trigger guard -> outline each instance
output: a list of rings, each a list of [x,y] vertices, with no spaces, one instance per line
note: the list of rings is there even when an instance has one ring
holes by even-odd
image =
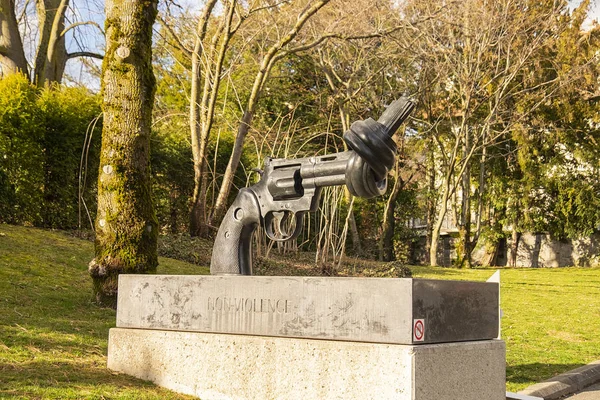
[[[283,242],[294,239],[298,236],[301,231],[302,225],[302,216],[297,214],[296,218],[296,225],[294,230],[291,235],[284,236],[281,231],[281,224],[279,227],[279,231],[281,234],[281,236],[276,235],[276,234],[273,230],[273,225],[272,223],[274,219],[273,213],[269,213],[264,217],[265,223],[265,231],[268,238],[276,242]],[[280,223],[288,219],[290,215],[296,215],[291,213],[290,211],[283,211],[284,215],[282,218]]]

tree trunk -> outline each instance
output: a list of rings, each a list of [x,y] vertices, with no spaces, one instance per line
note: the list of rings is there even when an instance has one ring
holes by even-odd
[[[179,232],[178,225],[178,212],[177,201],[180,195],[177,190],[174,184],[170,192],[169,196],[170,212],[169,222],[170,230],[171,234],[176,234]]]
[[[351,235],[351,239],[354,253],[357,255],[361,256],[364,254],[363,251],[359,233],[357,227],[355,215],[353,210],[353,206],[349,209],[348,215],[349,227]],[[345,199],[348,205],[353,204],[352,198],[351,195]]]
[[[394,218],[396,195],[395,198],[390,197],[389,203],[385,211],[382,234],[380,239],[379,254],[379,260],[387,262],[395,260],[393,237],[394,239],[395,225],[395,218]]]
[[[517,229],[515,224],[512,229],[512,239],[511,246],[510,257],[508,265],[510,267],[516,267],[519,243],[520,242],[521,234]]]
[[[379,260],[388,262],[395,260],[394,245],[394,241],[393,241],[395,230],[395,209],[397,200],[400,193],[405,186],[400,177],[398,168],[396,168],[396,177],[392,191],[387,201],[384,211],[383,228],[379,248]]]
[[[15,0],[0,0],[0,76],[6,75],[18,72],[28,75],[28,69],[21,38],[15,13]]]
[[[497,239],[494,239],[485,244],[485,252],[481,260],[481,265],[485,267],[495,266],[497,262],[499,246],[501,242]]]
[[[102,83],[104,120],[98,189],[98,208],[96,224],[95,257],[89,265],[89,271],[93,279],[95,296],[98,303],[112,307],[116,306],[118,274],[123,273],[136,273],[155,272],[158,263],[157,254],[158,225],[151,196],[149,152],[152,110],[156,84],[151,63],[152,27],[157,11],[157,0],[106,0],[107,51],[103,63]]]
[[[482,226],[482,221],[484,217],[484,205],[487,182],[486,161],[487,163],[487,146],[486,141],[488,133],[486,129],[486,133],[483,138],[482,154],[481,155],[479,165],[479,186],[477,196],[477,206],[476,225],[474,237],[471,243],[471,251],[473,251],[481,236]],[[491,220],[490,220],[488,222],[491,227]],[[487,213],[489,217],[489,213]]]
[[[461,205],[459,229],[459,239],[457,249],[457,254],[456,265],[458,268],[471,267],[471,254],[472,250],[471,245],[471,199],[470,186],[471,168],[467,163],[461,179]],[[465,137],[465,144],[463,150],[463,156],[466,158],[471,150],[470,147],[470,133],[467,133]]]
[[[430,266],[438,266],[438,259],[437,255],[438,249],[438,244],[440,236],[442,226],[443,226],[444,219],[448,210],[448,204],[450,193],[450,189],[449,176],[446,176],[445,179],[440,207],[431,234],[431,242],[429,256],[430,254]]]
[[[209,220],[209,224],[213,224],[214,222],[220,220],[224,212],[231,187],[233,183],[233,179],[241,158],[243,150],[243,145],[249,129],[253,116],[253,111],[246,111],[243,116],[242,120],[239,125],[232,152],[224,174],[223,179],[214,208],[213,212]]]
[[[244,113],[238,127],[232,152],[219,191],[214,207],[208,222],[210,226],[216,221],[220,220],[225,211],[234,176],[242,156],[244,142],[247,135],[263,89],[272,68],[276,62],[282,58],[282,49],[294,39],[307,21],[321,8],[331,0],[318,0],[304,10],[292,28],[267,50],[256,74],[251,92],[245,107]]]
[[[503,236],[503,225],[496,220],[496,215],[488,215],[488,223],[490,234],[486,236],[483,242],[484,253],[479,264],[485,266],[497,266],[499,257],[504,258],[504,254],[506,254],[506,240]],[[479,238],[483,238],[484,236],[476,234]]]
[[[348,218],[349,226],[354,253],[358,255],[363,255],[363,251],[354,213],[353,210],[353,206],[352,195],[346,187],[344,193],[346,202],[349,206],[348,214]],[[350,121],[349,116],[345,109],[343,105],[340,104],[339,107],[340,118],[342,123],[342,128],[344,132],[348,131],[350,127]],[[348,150],[346,143],[344,141],[344,151]]]
[[[470,232],[468,228],[464,225],[458,227],[458,240],[456,246],[456,254],[457,256],[454,262],[455,267],[460,268],[466,267],[471,268],[470,259],[470,245],[469,240]]]
[[[197,25],[195,44],[192,56],[191,90],[190,95],[190,116],[189,120],[191,133],[191,138],[194,169],[194,189],[192,199],[192,205],[190,213],[190,219],[189,232],[191,236],[205,236],[206,232],[206,227],[205,196],[201,189],[202,185],[202,178],[206,165],[204,141],[201,137],[203,130],[201,118],[201,103],[202,95],[201,86],[202,72],[201,68],[203,49],[203,41],[206,34],[209,18],[216,3],[216,0],[210,0],[206,5]]]
[[[427,190],[426,206],[427,210],[426,217],[426,241],[425,245],[426,263],[430,263],[430,253],[431,249],[433,228],[435,220],[436,202],[436,190],[435,186],[436,174],[435,158],[433,150],[433,142],[430,138],[429,142],[428,161],[427,171],[426,173],[428,185]]]
[[[61,82],[66,65],[67,55],[64,36],[62,33],[65,28],[65,14],[70,0],[38,0],[36,3],[37,7],[39,28],[39,41],[35,59],[34,80],[38,86],[42,86],[48,82]]]
[[[231,25],[236,8],[236,0],[230,0],[227,11],[227,18],[223,19],[211,42],[210,54],[209,59],[216,59],[212,72],[204,73],[204,88],[200,105],[200,118],[201,124],[198,153],[193,156],[200,162],[199,176],[195,178],[195,183],[192,214],[193,220],[190,224],[190,234],[208,238],[210,231],[210,225],[207,219],[208,168],[208,160],[207,156],[210,134],[214,120],[215,108],[219,90],[223,75],[223,66],[230,41],[241,23],[241,19],[233,30]],[[220,40],[221,44],[217,57],[215,54]]]
[[[542,239],[542,235],[538,233],[535,234],[535,239],[534,246],[532,250],[531,261],[531,267],[534,268],[538,268],[539,266],[539,257],[541,249]]]

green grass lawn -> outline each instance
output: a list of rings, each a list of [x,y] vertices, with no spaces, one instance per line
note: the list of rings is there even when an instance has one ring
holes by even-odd
[[[71,237],[65,233],[4,225],[0,225],[0,398],[113,399],[139,399],[186,398],[136,379],[112,373],[106,369],[107,332],[115,323],[115,310],[98,308],[91,301],[91,281],[87,273],[87,265],[93,254],[93,243]],[[561,269],[506,269],[501,272],[502,285],[503,337],[507,342],[507,390],[516,391],[536,382],[600,358],[600,269],[565,268]],[[485,280],[494,272],[490,269],[462,270],[420,267],[413,267],[414,277]],[[207,274],[209,269],[170,259],[161,258],[158,272],[172,274]]]
[[[93,244],[58,232],[4,225],[0,225],[0,398],[111,399],[180,399],[189,398],[124,375],[112,374],[106,367],[107,340],[108,330],[115,325],[115,310],[98,308],[91,301],[91,280],[87,272],[87,265],[93,256]],[[181,274],[208,273],[208,269],[169,259],[160,259],[159,273]]]

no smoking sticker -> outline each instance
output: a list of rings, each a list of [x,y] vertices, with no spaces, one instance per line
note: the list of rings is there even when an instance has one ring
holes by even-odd
[[[425,333],[425,320],[423,319],[415,319],[413,325],[413,341],[417,342],[421,342],[424,341]]]

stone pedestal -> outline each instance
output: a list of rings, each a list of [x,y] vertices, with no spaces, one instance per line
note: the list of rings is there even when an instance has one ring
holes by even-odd
[[[191,276],[150,276],[120,275],[116,328],[110,331],[107,365],[110,369],[145,379],[179,392],[198,396],[204,400],[222,399],[299,400],[346,399],[451,400],[505,400],[505,344],[499,340],[498,283],[399,279],[293,277]]]
[[[484,340],[498,337],[499,317],[499,283],[418,279],[306,277],[120,275],[117,315],[117,327],[132,328],[289,337],[400,344],[421,344]]]
[[[197,396],[204,400],[239,399],[257,400],[278,399],[320,400],[327,399],[466,400],[505,400],[505,346],[503,341],[495,340],[423,345],[404,345],[223,334],[115,328],[110,330],[108,368],[147,380],[178,392]]]

